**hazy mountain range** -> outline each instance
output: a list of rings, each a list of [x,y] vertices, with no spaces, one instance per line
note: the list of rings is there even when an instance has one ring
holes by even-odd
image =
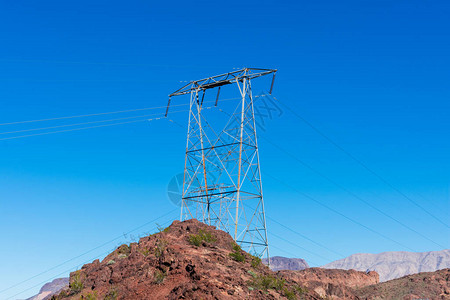
[[[381,282],[421,272],[431,272],[446,268],[450,268],[450,249],[440,251],[420,252],[385,252],[377,254],[368,254],[364,253],[358,254],[354,254],[346,258],[338,260],[322,266],[322,268],[335,269],[352,269],[360,271],[376,271],[380,276],[380,282]]]
[[[270,269],[274,271],[285,270],[302,270],[308,268],[310,267],[304,259],[296,258],[287,258],[285,257],[275,256],[270,258]],[[267,265],[268,263],[268,259],[263,259],[262,262]]]
[[[47,283],[40,289],[39,294],[36,295],[25,300],[46,300],[51,298],[51,296],[57,293],[64,288],[68,286],[69,282],[69,278],[57,278],[51,282]]]

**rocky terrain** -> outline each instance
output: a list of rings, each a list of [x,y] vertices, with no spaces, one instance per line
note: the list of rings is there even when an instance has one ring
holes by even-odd
[[[121,246],[101,261],[97,260],[82,267],[79,271],[71,273],[69,288],[62,291],[59,295],[53,296],[54,299],[248,299],[322,299],[321,295],[311,288],[282,273],[275,273],[265,266],[260,259],[241,250],[234,242],[229,234],[194,220],[189,220],[184,222],[174,221],[171,226],[156,234],[143,238],[139,242]],[[321,270],[320,276],[328,273],[359,274],[362,286],[365,276],[368,279],[366,285],[374,283],[372,276],[361,272],[351,271]],[[314,274],[320,271],[309,269],[304,271]],[[332,295],[333,291],[329,294],[326,290],[325,295]]]
[[[356,295],[355,290],[361,287],[378,284],[379,280],[379,275],[375,272],[366,273],[353,270],[330,270],[318,268],[311,268],[299,271],[294,271],[288,270],[280,271],[276,274],[283,278],[291,280],[302,286],[308,290],[313,291],[319,295],[324,299],[359,299]]]
[[[446,268],[450,268],[450,250],[443,250],[441,251],[437,251],[417,253],[413,252],[386,252],[378,254],[355,254],[343,259],[322,266],[322,268],[335,269],[352,269],[362,271],[376,271],[380,276],[380,281],[382,282],[412,274],[423,272],[430,272]]]
[[[69,278],[58,278],[56,279],[55,279],[51,282],[47,283],[40,288],[39,294],[36,295],[25,300],[46,300],[50,299],[53,295],[59,292],[63,289],[68,287],[69,282]]]
[[[277,256],[275,256],[270,258],[270,269],[274,271],[285,270],[303,270],[310,267],[304,259],[296,258],[289,258]],[[262,262],[266,265],[268,265],[268,259],[263,259]]]
[[[437,271],[421,273],[408,276],[374,285],[361,288],[355,291],[355,295],[359,297],[359,299],[396,299],[411,300],[428,299],[432,300],[443,299],[450,299],[450,269],[445,269]]]
[[[275,272],[264,265],[260,259],[245,252],[236,245],[231,236],[224,232],[194,220],[189,220],[184,222],[174,221],[171,226],[158,233],[140,239],[139,242],[121,246],[101,261],[97,260],[70,274],[69,286],[50,299],[92,300],[101,299],[288,299],[400,299],[412,295],[426,295],[430,299],[448,299],[449,272],[420,274],[384,283],[380,286],[377,272],[363,272],[352,270],[336,270],[313,268],[297,271],[288,270]],[[392,298],[390,295],[400,295]]]

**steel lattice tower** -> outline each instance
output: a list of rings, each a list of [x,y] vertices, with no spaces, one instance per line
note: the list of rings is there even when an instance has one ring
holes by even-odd
[[[240,70],[195,81],[192,81],[170,95],[166,115],[169,109],[171,97],[182,95],[190,95],[190,104],[182,195],[181,220],[195,218],[202,222],[216,227],[229,233],[244,250],[260,257],[269,257],[268,243],[259,158],[254,107],[251,80],[265,75],[272,74],[271,94],[275,77],[276,70],[245,68]],[[218,130],[214,127],[215,118],[208,117],[207,111],[211,108],[204,106],[205,93],[211,89],[216,89],[215,98],[215,106],[217,107],[221,87],[232,84],[239,96],[233,100],[237,105],[232,113],[227,114],[225,126]]]

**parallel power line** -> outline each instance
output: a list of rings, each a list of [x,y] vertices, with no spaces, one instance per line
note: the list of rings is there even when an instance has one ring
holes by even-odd
[[[128,231],[121,235],[114,238],[95,247],[81,254],[71,258],[65,261],[46,270],[39,273],[20,282],[0,291],[0,295],[1,294],[11,289],[19,286],[29,281],[49,272],[58,268],[64,265],[86,255],[111,243],[120,239],[125,235],[127,235],[146,226],[155,222],[173,213],[179,209],[174,209],[154,219],[143,224]],[[45,283],[47,282],[42,282]]]
[[[446,250],[446,247],[438,243],[421,233],[400,221],[362,198],[343,186],[319,171],[315,169],[305,162],[300,159],[296,156],[284,149],[278,145],[270,141],[268,138],[261,137],[266,141],[284,153],[300,163],[307,168],[326,180],[344,191],[361,202],[365,204],[371,208],[405,228],[425,239]]]
[[[428,215],[446,227],[450,229],[450,226],[437,217],[415,201],[405,194],[400,190],[364,163],[362,161],[346,150],[332,139],[308,121],[298,113],[286,104],[280,101],[274,97],[280,104],[291,112],[295,116],[299,119],[334,146],[365,169],[377,178],[382,182],[402,196],[404,198],[427,214]]]
[[[414,251],[413,249],[377,231],[376,230],[369,227],[338,211],[334,209],[320,201],[298,190],[294,187],[275,177],[265,172],[263,172],[264,175],[272,178],[286,186],[290,188],[299,194],[315,202],[320,205],[337,214],[345,218],[353,223],[358,225],[384,238],[401,246],[406,249],[411,250],[409,251]],[[218,110],[222,112],[225,114],[227,114],[226,112],[220,109]]]
[[[264,174],[264,175],[270,177],[275,180],[279,182],[287,187],[291,189],[300,195],[316,203],[341,216],[355,224],[366,229],[367,230],[385,239],[397,244],[398,245],[404,248],[414,252],[415,250],[389,237],[379,232],[374,229],[367,226],[344,214],[316,199],[307,194],[300,191],[296,188],[289,184],[288,184],[281,180],[269,174],[265,173]]]
[[[158,107],[153,107],[133,109],[116,111],[110,112],[106,112],[87,114],[68,116],[49,118],[38,119],[30,120],[18,121],[3,123],[0,124],[0,126],[13,125],[29,123],[42,122],[68,119],[81,118],[89,117],[106,115],[113,114],[126,113],[140,111],[160,109],[165,109],[167,106],[156,106]],[[171,105],[172,107],[189,106],[188,102],[183,104],[179,104]],[[219,102],[229,101],[238,99],[240,98],[229,98],[225,99],[220,99]],[[208,100],[203,103],[215,103],[216,101]]]
[[[113,126],[132,123],[147,121],[152,121],[161,119],[164,117],[160,117],[160,118],[137,120],[122,122],[110,124],[99,125],[86,127],[61,130],[49,132],[40,133],[25,135],[16,136],[4,138],[1,138],[0,141],[2,140],[6,140],[22,138],[52,134],[66,132],[83,130],[104,127]]]

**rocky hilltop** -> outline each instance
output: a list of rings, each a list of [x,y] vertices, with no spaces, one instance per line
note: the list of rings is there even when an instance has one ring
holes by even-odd
[[[158,233],[140,239],[138,243],[120,246],[101,261],[97,260],[70,274],[69,286],[51,299],[87,299],[91,300],[104,299],[272,299],[345,299],[349,300],[366,299],[380,299],[378,295],[384,295],[386,289],[378,285],[378,274],[374,272],[361,272],[353,270],[336,270],[313,268],[297,271],[282,271],[274,272],[264,265],[260,259],[245,252],[234,242],[231,236],[224,232],[194,220],[189,220],[182,222],[174,221],[171,226]],[[426,283],[417,284],[414,294],[419,295],[422,287],[431,290],[429,299],[448,299],[448,272],[436,275],[430,274],[423,277]],[[389,290],[396,293],[408,279],[389,285]],[[381,299],[390,299],[388,296]]]
[[[285,270],[303,270],[309,268],[309,266],[305,260],[304,259],[296,258],[288,258],[279,256],[275,256],[270,258],[270,269],[274,271]],[[268,259],[263,259],[262,262],[266,265],[268,265]]]
[[[355,254],[343,259],[322,266],[322,268],[335,269],[352,269],[362,271],[370,270],[379,273],[381,282],[421,272],[430,272],[446,268],[450,268],[450,250],[443,250],[441,251],[437,251],[417,253],[413,252],[386,252],[378,254]]]
[[[260,259],[241,250],[234,242],[229,234],[194,220],[189,220],[184,222],[174,221],[171,226],[156,234],[141,238],[139,242],[121,246],[101,261],[97,260],[92,263],[84,265],[80,270],[70,274],[69,288],[62,291],[59,295],[53,296],[54,299],[248,299],[323,299],[313,288],[307,288],[305,284],[286,274],[273,272],[263,264]],[[359,273],[362,286],[374,283],[373,276],[361,272],[351,271],[320,270],[324,273]],[[332,297],[334,291],[326,291],[324,295]],[[308,268],[305,272],[313,274],[318,271]]]

